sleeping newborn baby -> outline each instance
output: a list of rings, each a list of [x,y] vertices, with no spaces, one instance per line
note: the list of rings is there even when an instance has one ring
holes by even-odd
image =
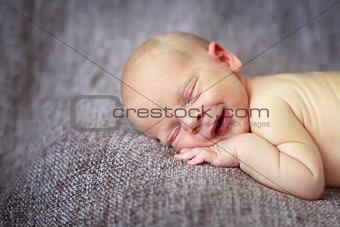
[[[186,164],[195,165],[206,162],[219,167],[239,167],[259,182],[276,190],[308,200],[319,199],[322,195],[325,186],[340,187],[340,122],[338,118],[340,111],[340,72],[316,72],[300,74],[284,74],[251,78],[245,78],[240,73],[242,65],[239,59],[216,42],[209,42],[199,37],[186,33],[174,32],[159,35],[148,40],[137,49],[130,58],[125,67],[122,80],[122,96],[126,115],[137,128],[148,136],[159,139],[163,144],[171,146],[180,152],[173,156],[177,159],[188,160]]]

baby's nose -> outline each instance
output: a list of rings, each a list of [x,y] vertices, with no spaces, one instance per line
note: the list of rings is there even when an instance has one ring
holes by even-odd
[[[200,125],[200,121],[202,118],[201,114],[198,113],[196,116],[187,116],[183,119],[181,123],[182,123],[182,128],[186,131],[190,133],[194,133],[194,134],[198,132],[199,130]]]

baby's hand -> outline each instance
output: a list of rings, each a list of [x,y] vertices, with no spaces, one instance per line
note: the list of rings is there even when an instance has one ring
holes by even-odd
[[[238,167],[240,163],[237,157],[237,152],[235,142],[232,138],[227,140],[222,141],[215,145],[210,147],[183,148],[179,154],[175,154],[173,158],[184,160],[190,160],[186,163],[190,165],[195,165],[200,164],[204,162],[208,162],[214,166],[223,167]]]

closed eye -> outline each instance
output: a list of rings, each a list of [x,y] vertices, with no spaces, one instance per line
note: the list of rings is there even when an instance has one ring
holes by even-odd
[[[185,90],[183,97],[185,104],[188,104],[194,102],[197,98],[198,97],[194,96],[194,92],[197,82],[197,77],[196,79],[191,81],[188,86]]]

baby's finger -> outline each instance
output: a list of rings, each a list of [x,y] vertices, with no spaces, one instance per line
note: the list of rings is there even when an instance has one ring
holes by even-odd
[[[200,151],[199,149],[195,148],[193,149],[189,149],[184,153],[176,154],[175,153],[174,158],[183,160],[187,160],[191,159],[197,155]]]
[[[180,150],[180,154],[183,154],[188,151],[192,149],[193,148],[184,148]]]
[[[192,165],[197,165],[203,163],[205,160],[204,153],[202,152],[200,153],[192,159],[191,160],[187,162],[187,164]]]
[[[205,150],[201,150],[201,152],[194,158],[188,162],[186,163],[190,165],[196,165],[205,162],[211,163],[212,164],[216,158],[216,154],[212,151],[208,149],[203,149]]]

